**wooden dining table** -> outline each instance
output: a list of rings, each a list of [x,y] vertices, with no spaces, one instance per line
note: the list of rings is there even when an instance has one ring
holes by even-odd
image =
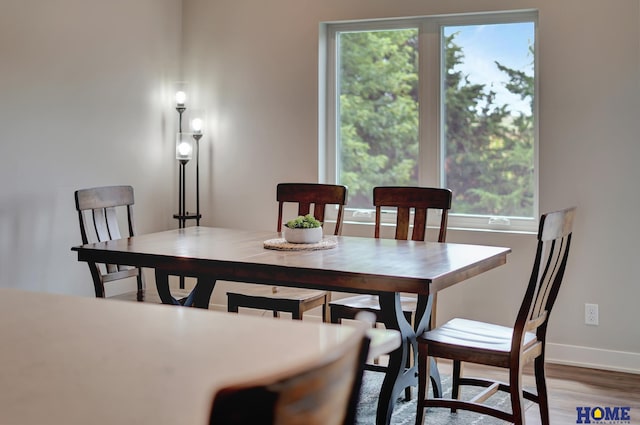
[[[399,395],[406,387],[417,383],[416,365],[406,368],[409,357],[417,358],[416,336],[429,327],[428,299],[429,295],[506,263],[510,248],[450,243],[439,243],[343,236],[331,237],[333,244],[325,243],[327,249],[285,250],[265,249],[265,242],[282,238],[279,233],[263,231],[195,226],[74,247],[79,261],[128,265],[154,269],[158,293],[165,304],[180,304],[169,292],[169,275],[176,275],[196,278],[197,282],[185,304],[206,309],[217,280],[286,286],[378,295],[385,327],[399,331],[403,342],[399,348],[390,353],[387,372],[380,393],[377,412],[377,424],[389,424],[395,403]],[[425,307],[417,311],[415,328],[408,323],[401,309],[400,293],[413,293],[418,295],[418,304]],[[437,368],[433,368],[433,380],[439,383]]]
[[[315,322],[287,321],[195,309],[179,309],[157,304],[91,298],[0,288],[0,359],[0,423],[20,425],[141,424],[167,425],[184,424],[207,424],[214,394],[225,386],[263,379],[274,379],[315,364],[349,339],[363,331],[352,327]],[[369,330],[371,356],[400,345],[400,334]],[[295,345],[295,350],[283,349]]]

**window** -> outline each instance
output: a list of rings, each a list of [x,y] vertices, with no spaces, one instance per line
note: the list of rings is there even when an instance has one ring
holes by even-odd
[[[537,136],[535,58],[536,13],[531,11],[326,24],[326,74],[320,79],[326,86],[326,107],[321,107],[325,146],[324,180],[347,185],[349,189],[348,219],[371,218],[373,187],[380,185],[414,185],[448,187],[454,195],[450,221],[451,226],[535,231],[537,219]]]

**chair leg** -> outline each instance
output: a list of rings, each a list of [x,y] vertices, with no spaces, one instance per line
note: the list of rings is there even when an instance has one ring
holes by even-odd
[[[425,408],[424,403],[427,397],[428,387],[430,372],[430,363],[426,344],[418,343],[418,384],[417,407],[416,418],[415,425],[423,425],[424,421],[424,412]]]
[[[412,387],[409,386],[405,388],[405,401],[410,401],[412,398]]]
[[[509,374],[510,396],[512,405],[513,419],[514,425],[524,425],[525,421],[524,412],[524,405],[522,383],[522,365],[519,364],[511,366]]]
[[[337,308],[329,306],[329,310],[330,322],[336,324],[341,324],[341,318],[338,314]]]
[[[429,373],[430,373],[429,378],[431,383],[433,396],[435,398],[443,398],[443,394],[442,389],[441,380],[437,364],[436,358],[430,356],[429,361],[430,368]]]
[[[137,301],[142,302],[144,301],[145,293],[145,285],[142,274],[142,270],[138,268],[137,283]]]
[[[380,363],[380,357],[375,357],[373,360],[373,364],[375,365],[379,365]],[[376,326],[375,322],[373,325],[374,329]]]
[[[452,383],[452,390],[451,399],[459,399],[460,377],[461,379],[462,366],[461,361],[457,360],[453,360]],[[452,407],[451,412],[454,413],[458,410]]]
[[[100,270],[99,270],[97,265],[94,263],[88,263],[94,285],[94,289],[96,298],[104,298],[106,297],[104,284],[103,284]]]
[[[539,409],[541,421],[541,425],[550,425],[548,399],[545,374],[544,361],[544,354],[535,359],[534,367]]]
[[[322,319],[323,323],[327,323],[329,319],[329,304],[331,300],[331,292],[327,291],[324,298],[324,302],[322,308]]]
[[[229,302],[228,300],[228,312],[238,313],[239,309],[239,306],[235,303]]]
[[[436,320],[437,318],[437,293],[435,293],[431,295],[430,323],[430,329],[435,329],[437,326]]]

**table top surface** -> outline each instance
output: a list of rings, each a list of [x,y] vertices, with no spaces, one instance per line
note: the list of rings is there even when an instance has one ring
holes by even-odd
[[[0,409],[3,423],[30,424],[99,424],[134,423],[175,424],[179,423],[206,424],[213,395],[218,389],[231,383],[278,375],[314,362],[356,332],[353,327],[231,314],[219,312],[114,300],[76,297],[24,291],[0,288],[0,333],[2,337],[0,375]],[[383,353],[400,345],[398,333],[375,333],[371,348]]]
[[[336,236],[337,243],[334,248],[314,251],[279,251],[264,248],[263,241],[279,237],[278,233],[272,232],[202,227],[178,229],[141,235],[129,238],[74,247],[80,261],[108,262],[154,268],[196,276],[207,275],[224,280],[298,286],[302,283],[317,289],[328,289],[367,293],[384,292],[409,292],[426,294],[439,290],[506,263],[509,248],[477,245],[410,241],[361,237]]]

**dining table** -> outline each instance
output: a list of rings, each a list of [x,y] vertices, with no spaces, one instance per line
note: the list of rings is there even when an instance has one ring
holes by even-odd
[[[400,331],[402,344],[390,353],[387,369],[378,400],[376,421],[378,425],[389,424],[395,403],[399,395],[406,387],[417,385],[417,365],[407,360],[417,358],[416,337],[430,327],[429,296],[439,291],[505,264],[511,248],[468,244],[427,242],[350,236],[325,236],[319,249],[290,249],[287,244],[280,245],[282,234],[275,232],[245,229],[195,226],[138,235],[132,237],[73,247],[79,261],[127,265],[154,269],[157,289],[163,303],[207,308],[217,280],[378,295],[385,328]],[[195,278],[197,282],[187,300],[177,301],[170,293],[169,278],[173,275]],[[413,326],[407,321],[402,311],[400,297],[403,292],[417,294],[419,308]],[[441,391],[437,367],[432,367],[432,378],[436,385],[436,391]]]
[[[0,359],[0,423],[21,425],[140,424],[208,424],[212,401],[217,391],[227,386],[280,377],[313,366],[355,335],[362,335],[362,327],[334,325],[320,322],[287,321],[197,309],[179,309],[157,304],[26,291],[0,287]],[[369,355],[374,356],[400,345],[399,332],[372,329],[366,331],[370,339]],[[282,349],[295,345],[296,350]]]

